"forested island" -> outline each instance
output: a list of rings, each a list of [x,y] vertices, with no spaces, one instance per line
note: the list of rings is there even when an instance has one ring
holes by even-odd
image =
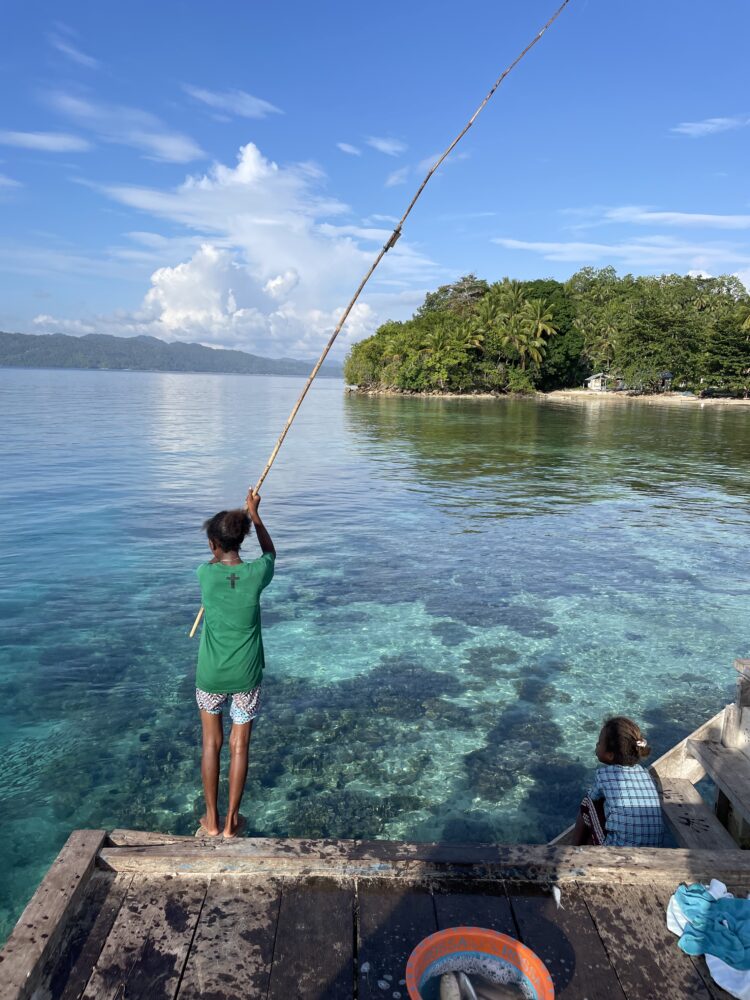
[[[618,276],[613,268],[583,268],[564,283],[552,279],[525,281],[505,279],[491,284],[470,274],[429,294],[410,321],[384,323],[374,335],[354,345],[345,361],[344,375],[348,383],[370,391],[465,393],[526,393],[578,387],[593,373],[605,373],[608,385],[648,394],[664,387],[706,395],[747,396],[750,391],[750,296],[739,278],[666,275],[655,277]]]
[[[0,366],[180,372],[307,376],[314,362],[284,358],[272,359],[239,351],[206,347],[201,345],[181,342],[168,343],[150,336],[121,337],[99,334],[76,336],[60,334],[42,335],[0,332]],[[341,377],[341,367],[328,360],[321,370],[320,376]]]

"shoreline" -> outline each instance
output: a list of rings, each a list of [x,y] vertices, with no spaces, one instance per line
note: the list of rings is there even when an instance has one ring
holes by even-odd
[[[674,406],[693,406],[698,404],[702,407],[709,406],[750,406],[750,399],[727,397],[717,397],[703,398],[696,396],[687,396],[677,392],[672,392],[644,395],[632,395],[622,392],[599,392],[587,389],[562,389],[531,394],[511,393],[486,393],[414,392],[395,389],[362,389],[355,386],[345,386],[345,394],[358,396],[415,398],[419,399],[496,401],[512,399],[520,399],[569,403],[573,402],[590,401],[605,405],[629,403],[664,404]]]

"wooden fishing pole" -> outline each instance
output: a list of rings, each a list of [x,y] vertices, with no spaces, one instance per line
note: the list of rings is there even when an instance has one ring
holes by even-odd
[[[387,252],[396,244],[402,233],[402,227],[432,176],[469,130],[502,82],[538,42],[571,1],[563,0],[560,6],[524,49],[500,75],[465,126],[430,168],[389,238],[378,253],[342,314],[333,332],[306,382],[304,387],[288,418],[284,427],[252,492],[258,492],[273,464],[301,405],[312,383],[365,286]],[[204,612],[203,606],[201,606],[189,634],[191,638],[195,635]]]

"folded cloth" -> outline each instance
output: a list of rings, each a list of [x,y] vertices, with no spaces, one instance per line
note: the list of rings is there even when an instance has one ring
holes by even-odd
[[[695,955],[712,954],[720,958],[735,969],[750,970],[750,900],[736,898],[726,895],[717,899],[702,884],[696,883],[689,886],[680,886],[675,894],[676,901],[689,923],[679,941],[679,947],[688,954]]]
[[[581,802],[580,811],[584,824],[587,829],[588,839],[584,842],[598,847],[604,845],[606,836],[604,805],[602,800],[592,800],[587,794]]]
[[[750,968],[735,968],[716,953],[694,949],[720,947],[725,957],[729,950],[736,954],[740,953],[742,939],[746,940],[747,930],[746,920],[750,917],[750,899],[735,899],[720,880],[712,880],[707,888],[698,884],[680,887],[670,900],[667,911],[667,925],[669,930],[680,937],[679,945],[687,954],[704,954],[708,969],[715,982],[732,996],[742,1000],[750,1000]],[[727,915],[726,910],[729,904],[734,904],[734,911]],[[719,923],[719,933],[714,933],[715,923]],[[721,902],[721,910],[712,909]],[[714,921],[713,913],[718,914],[718,921]]]

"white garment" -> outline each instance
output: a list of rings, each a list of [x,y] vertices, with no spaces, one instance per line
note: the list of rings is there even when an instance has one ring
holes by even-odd
[[[732,967],[716,956],[705,954],[705,959],[711,976],[718,985],[738,1000],[750,1000],[750,970],[738,970]],[[670,899],[667,910],[666,920],[668,929],[680,938],[689,922],[680,907],[673,895]],[[733,894],[728,892],[725,884],[714,878],[707,887],[708,892],[717,900],[725,897],[732,898]]]

